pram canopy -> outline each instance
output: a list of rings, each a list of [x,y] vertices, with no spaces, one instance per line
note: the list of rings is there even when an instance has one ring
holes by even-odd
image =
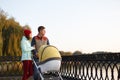
[[[45,62],[50,60],[61,59],[61,56],[58,49],[54,46],[50,45],[43,45],[39,48],[38,52],[39,60],[39,62]]]

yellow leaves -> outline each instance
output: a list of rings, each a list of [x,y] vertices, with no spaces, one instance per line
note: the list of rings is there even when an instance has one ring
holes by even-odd
[[[0,8],[0,56],[21,56],[21,53],[20,42],[23,35],[23,28],[24,28],[30,29],[29,25],[26,25],[23,27],[18,23],[20,22],[15,21],[15,19],[13,17],[9,18],[8,19],[6,13],[2,10]]]
[[[72,54],[72,52],[68,52],[60,51],[61,56],[71,56]]]
[[[1,46],[0,44],[0,56],[20,56],[21,55],[20,42],[23,35],[23,30],[19,23],[16,21],[15,20],[12,16],[12,18],[7,18],[7,17],[4,11],[2,10],[0,10],[0,40],[1,38],[0,42]]]

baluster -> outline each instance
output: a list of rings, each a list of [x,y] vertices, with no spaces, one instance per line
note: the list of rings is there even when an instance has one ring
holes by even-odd
[[[120,67],[119,65],[118,75],[118,79],[120,80]]]

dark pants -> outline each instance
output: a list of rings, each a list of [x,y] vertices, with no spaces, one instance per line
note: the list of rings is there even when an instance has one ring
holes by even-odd
[[[32,60],[26,60],[21,62],[23,62],[23,69],[24,71],[23,75],[22,80],[26,80],[31,76],[33,75],[33,69]]]
[[[33,65],[34,69],[33,68],[34,72],[33,76],[34,80],[38,80],[39,78],[39,74],[37,69],[35,65]],[[36,61],[34,62],[39,62],[39,59],[35,57],[32,58]]]

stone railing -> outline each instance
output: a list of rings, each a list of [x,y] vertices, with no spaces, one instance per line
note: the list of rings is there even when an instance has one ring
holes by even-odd
[[[62,57],[62,61],[61,66],[60,73],[64,79],[66,78],[68,80],[119,80],[120,78],[120,53],[114,53],[116,54],[112,53],[114,54],[85,54],[70,56],[64,56]],[[22,62],[20,61],[20,57],[18,56],[19,57],[7,56],[4,56],[0,57],[0,77],[6,77],[10,76],[14,77],[15,76],[22,76],[23,71],[22,70]]]
[[[18,56],[19,57],[11,56],[1,56],[0,59],[0,77],[13,76],[21,76],[23,72],[22,71],[22,62],[20,61],[20,57]]]
[[[79,55],[75,56],[66,56],[62,57],[62,62],[61,71],[60,69],[61,74],[63,77],[68,79],[69,80],[119,80],[120,78],[120,53],[116,53],[114,54],[84,54],[77,56]]]

